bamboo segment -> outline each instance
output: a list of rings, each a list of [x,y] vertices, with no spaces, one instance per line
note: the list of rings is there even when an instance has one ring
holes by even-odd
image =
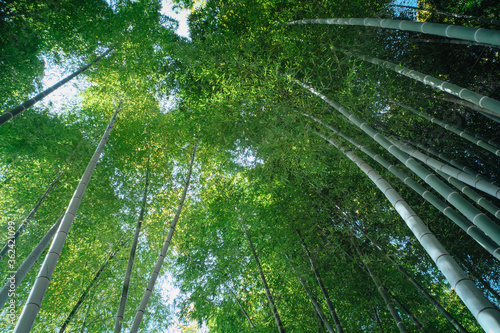
[[[486,332],[500,332],[500,313],[477,288],[451,256],[441,245],[434,235],[406,202],[392,187],[387,181],[380,176],[377,172],[351,151],[348,151],[331,140],[319,134],[323,138],[339,149],[365,173],[375,184],[391,203],[412,231],[417,239],[436,264],[440,270],[448,280],[452,287]]]
[[[500,260],[500,245],[494,241],[488,236],[477,226],[470,222],[460,214],[446,204],[436,196],[395,166],[390,163],[381,156],[375,153],[355,140],[345,135],[334,128],[324,123],[320,120],[312,116],[304,114],[323,125],[338,135],[342,137],[369,156],[397,177],[426,200],[442,213],[450,219],[476,241],[480,245],[484,248],[498,260]]]
[[[285,25],[321,24],[340,25],[366,26],[416,32],[421,33],[466,40],[500,46],[500,31],[485,29],[433,23],[425,22],[418,22],[402,20],[381,19],[369,18],[332,18],[328,19],[312,19],[298,20],[287,23]]]
[[[50,87],[36,96],[20,105],[6,112],[0,116],[0,126],[10,120],[35,104],[69,81],[83,72],[89,68],[94,64],[111,52],[114,49],[108,49],[107,51],[88,64],[60,81],[54,85]]]
[[[113,127],[114,122],[118,113],[121,108],[121,102],[116,109],[100,142],[87,167],[77,187],[65,213],[63,219],[51,245],[48,253],[40,270],[29,296],[14,330],[15,333],[27,333],[31,330],[32,326],[41,306],[42,301],[49,284],[52,274],[54,270],[75,216],[89,181]]]
[[[492,153],[500,157],[500,149],[496,148],[492,145],[482,140],[477,138],[471,133],[466,130],[461,130],[450,124],[435,117],[430,116],[415,109],[403,103],[395,101],[395,105],[396,104],[434,123],[459,136]]]
[[[13,295],[9,295],[9,291],[14,291],[21,283],[24,278],[46,248],[56,232],[64,215],[62,215],[51,228],[47,232],[44,236],[16,271],[14,275],[9,279],[0,292],[0,309],[4,306],[8,299]]]
[[[197,144],[195,144],[191,157],[188,176],[184,187],[178,207],[165,241],[158,258],[152,274],[150,278],[133,321],[130,333],[136,333],[138,330],[146,309],[150,297],[152,293],[162,265],[172,239],[175,228],[180,216],[191,178]]]
[[[339,50],[346,54],[371,63],[377,65],[384,67],[391,70],[432,87],[458,97],[475,104],[481,107],[490,114],[496,117],[500,117],[500,101],[494,99],[474,92],[456,85],[431,76],[402,66],[388,61],[355,53],[345,50]]]

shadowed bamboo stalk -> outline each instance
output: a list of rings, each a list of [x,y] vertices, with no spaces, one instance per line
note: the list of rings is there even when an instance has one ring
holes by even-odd
[[[0,309],[4,306],[7,301],[9,297],[12,297],[11,291],[15,293],[15,290],[21,283],[24,278],[46,248],[56,232],[64,215],[62,215],[51,228],[47,232],[44,236],[15,272],[0,291]]]
[[[436,196],[395,166],[390,163],[380,155],[375,153],[355,140],[349,137],[315,117],[305,114],[304,115],[312,119],[326,127],[330,130],[343,138],[365,153],[397,177],[431,204],[442,213],[449,218],[476,241],[480,245],[484,248],[497,259],[500,260],[500,245],[494,241],[488,236],[477,226],[470,222],[460,214],[446,204]]]
[[[415,280],[411,274],[407,271],[390,255],[388,255],[386,251],[370,237],[366,233],[363,229],[355,225],[354,226],[355,229],[363,234],[378,250],[382,252],[385,256],[394,266],[397,269],[412,283],[421,294],[425,296],[444,317],[453,325],[458,332],[465,333],[469,333],[442,305],[421,286],[419,282]]]
[[[138,241],[139,235],[141,230],[142,222],[144,217],[147,200],[148,189],[149,181],[149,159],[148,162],[148,168],[146,172],[144,191],[140,214],[137,222],[132,245],[130,251],[129,258],[124,279],[123,283],[122,292],[116,317],[115,321],[115,325],[114,332],[117,333],[121,331],[124,317],[125,310],[128,294],[130,282]]]
[[[351,241],[360,259],[361,259],[365,269],[368,273],[375,285],[378,291],[382,297],[398,328],[400,332],[404,333],[408,332],[402,320],[391,301],[386,288],[382,286],[376,275],[375,275],[370,266],[371,266],[366,260],[358,245],[354,235],[351,234]]]
[[[106,130],[81,179],[69,204],[59,228],[56,234],[34,284],[32,288],[29,296],[14,330],[15,333],[28,333],[31,329],[35,319],[40,309],[43,298],[50,282],[51,277],[54,270],[75,216],[87,186],[112,129],[115,120],[118,113],[121,108],[121,102],[120,102],[108,125]]]
[[[0,116],[0,126],[13,118],[32,106],[66,83],[86,70],[96,63],[101,59],[111,52],[113,49],[111,48],[91,62],[78,70],[47,89],[31,99],[16,107],[6,112]]]
[[[442,246],[433,234],[413,210],[385,179],[382,178],[378,173],[355,154],[320,134],[317,134],[339,149],[367,175],[387,198],[406,223],[417,239],[436,264],[438,268],[444,275],[455,291],[481,326],[487,332],[500,332],[500,313],[477,288],[451,256]]]
[[[433,116],[428,115],[417,110],[416,109],[405,104],[397,101],[392,101],[397,105],[410,111],[420,116],[459,136],[480,147],[496,155],[496,156],[500,156],[500,150],[487,142],[486,142],[481,139],[476,138],[473,134],[466,130],[461,130],[452,125]]]
[[[247,312],[242,305],[234,291],[225,283],[224,284],[224,285],[230,292],[234,299],[238,304],[240,308],[244,314],[247,319],[253,330],[257,332],[257,330],[255,325],[251,319]]]
[[[9,238],[6,244],[0,252],[0,261],[4,257],[7,252],[10,243],[14,244],[17,239],[29,222],[33,217],[48,195],[63,174],[65,172],[61,171],[48,187],[33,209],[31,211],[23,222],[18,228],[16,232],[13,236]]]
[[[321,320],[327,329],[330,333],[335,333],[335,331],[330,323],[326,317],[317,300],[312,294],[310,290],[308,288],[305,282],[302,278],[298,273],[295,268],[288,256],[289,255],[285,255],[287,261],[290,265],[295,275],[299,281],[310,300],[317,314],[321,319]]]
[[[293,21],[285,24],[286,25],[322,24],[337,25],[342,25],[365,26],[410,31],[427,34],[472,41],[500,46],[500,31],[479,28],[475,28],[452,25],[424,22],[418,22],[402,20],[381,19],[371,18],[332,18],[328,19],[309,19]]]
[[[388,61],[340,49],[333,49],[344,52],[345,54],[383,67],[422,83],[431,87],[448,93],[480,106],[491,115],[498,117],[500,116],[500,101],[494,99],[477,93],[453,84],[428,75],[402,66]]]
[[[483,43],[479,43],[470,41],[463,40],[445,39],[413,39],[412,42],[419,43],[443,44],[466,45],[468,46],[472,45],[475,46],[488,47],[492,47],[492,45]]]
[[[336,312],[328,293],[325,287],[322,279],[316,266],[316,264],[312,256],[307,247],[303,238],[298,229],[294,228],[301,242],[303,248],[308,258],[317,281],[319,285],[331,316],[335,323],[338,333],[343,333],[343,330]]]
[[[170,227],[163,246],[161,250],[152,274],[150,278],[133,321],[130,331],[130,333],[136,333],[138,330],[146,309],[150,297],[152,293],[163,263],[174,233],[178,221],[180,216],[190,183],[194,161],[197,144],[195,143],[191,157],[188,174],[176,213]]]
[[[420,322],[406,306],[392,293],[384,286],[384,288],[389,296],[393,299],[396,304],[411,318],[415,324],[423,333],[427,333],[428,331],[423,326]]]

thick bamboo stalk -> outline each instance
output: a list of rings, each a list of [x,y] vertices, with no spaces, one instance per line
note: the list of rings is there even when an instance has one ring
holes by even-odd
[[[484,248],[497,259],[500,260],[500,245],[494,241],[488,236],[477,226],[470,222],[464,217],[418,183],[401,170],[384,159],[381,155],[377,154],[353,139],[349,137],[315,117],[307,114],[302,114],[321,124],[336,134],[340,136],[365,153],[397,177],[426,200],[442,213],[449,218],[476,241],[480,245]]]
[[[327,329],[329,333],[335,333],[335,331],[330,323],[326,317],[317,300],[312,294],[310,290],[308,288],[305,282],[302,278],[298,273],[295,268],[288,256],[288,255],[284,254],[293,271],[303,288],[310,300],[317,314],[321,319],[323,323]]]
[[[496,156],[500,156],[500,150],[487,142],[486,142],[481,139],[476,138],[473,134],[466,130],[461,130],[452,125],[433,116],[428,115],[417,110],[403,103],[396,101],[394,101],[395,104],[412,112],[420,116],[459,136],[480,147],[496,155]]]
[[[121,102],[112,117],[104,134],[83,175],[79,183],[64,215],[63,219],[51,245],[48,253],[40,270],[29,296],[14,330],[15,333],[27,333],[29,332],[40,309],[43,298],[50,282],[51,277],[54,270],[75,216],[89,181],[113,127],[114,122],[118,113],[121,108]]]
[[[0,116],[0,126],[13,118],[32,106],[66,83],[86,70],[96,63],[101,59],[111,52],[113,49],[111,48],[91,62],[78,70],[47,89],[31,99],[12,109],[6,112]]]
[[[431,87],[448,93],[480,106],[491,115],[498,117],[500,116],[500,101],[494,99],[474,92],[456,85],[431,76],[402,66],[391,62],[372,57],[359,54],[345,50],[339,50],[348,55],[376,65],[379,65],[415,80],[423,83]]]
[[[433,23],[425,22],[418,22],[402,20],[381,19],[371,18],[331,18],[329,19],[309,19],[293,21],[285,24],[286,25],[320,24],[341,25],[365,26],[410,31],[446,37],[467,40],[494,45],[500,46],[500,31],[485,29]]]
[[[421,165],[384,136],[377,132],[365,122],[347,110],[346,108],[310,87],[296,80],[292,80],[319,97],[329,104],[367,134],[389,152],[409,168],[454,206],[473,223],[478,226],[482,231],[500,245],[500,227],[493,222],[493,221],[436,176]],[[427,157],[423,160],[429,165],[449,174],[445,171],[451,169],[459,172],[451,175],[458,179],[465,178],[469,179],[474,177],[458,177],[466,174],[432,158]],[[479,187],[493,189],[497,187],[489,183],[476,179],[475,188]],[[500,187],[498,190],[497,195],[500,195]]]
[[[9,238],[7,242],[0,252],[0,261],[5,255],[9,247],[9,244],[14,244],[21,233],[22,233],[29,222],[33,217],[48,195],[52,189],[59,180],[64,172],[62,170],[51,183],[46,190],[35,206],[31,211],[23,222],[18,228],[14,235],[10,238]]]
[[[469,333],[441,304],[423,288],[419,282],[415,280],[411,274],[407,271],[390,255],[388,255],[386,251],[370,237],[366,233],[365,231],[360,228],[356,226],[356,230],[360,231],[378,250],[382,252],[385,256],[394,266],[399,271],[414,285],[417,290],[429,300],[434,306],[454,327],[458,332],[465,333]]]
[[[0,309],[2,308],[10,297],[14,296],[15,290],[20,284],[24,278],[46,248],[56,232],[64,215],[62,215],[51,228],[47,232],[44,236],[11,277],[0,291]]]
[[[361,259],[365,269],[376,286],[378,291],[382,297],[385,303],[387,308],[391,314],[398,328],[401,333],[406,333],[408,332],[403,322],[391,301],[386,289],[382,286],[377,277],[370,267],[371,266],[366,260],[358,245],[356,240],[354,236],[352,236],[351,241],[360,259]]]
[[[174,231],[180,216],[190,183],[194,161],[197,144],[195,144],[191,157],[188,174],[176,213],[172,222],[164,244],[161,250],[152,274],[150,278],[133,321],[130,333],[136,333],[138,330],[146,309],[150,297],[152,293],[157,279],[173,236]]]
[[[138,219],[135,231],[132,245],[130,251],[129,258],[124,279],[123,283],[122,292],[116,317],[115,322],[115,326],[114,331],[117,333],[121,331],[124,317],[125,310],[128,294],[131,276],[140,232],[141,231],[142,223],[144,217],[147,200],[148,189],[149,181],[149,166],[146,172],[146,176],[143,197],[140,214]]]
[[[387,198],[406,223],[417,239],[432,259],[451,285],[454,290],[474,316],[482,328],[487,332],[500,332],[500,313],[477,288],[451,256],[443,247],[433,234],[413,210],[382,176],[351,151],[348,151],[333,141],[321,135],[326,140],[339,149],[366,174]]]
[[[284,328],[276,306],[270,289],[267,282],[264,272],[261,265],[260,260],[255,250],[254,245],[248,232],[242,224],[243,231],[249,242],[250,248],[255,261],[258,267],[260,276],[268,299],[269,304],[279,332],[282,333],[286,333]]]
[[[500,219],[500,208],[498,207],[463,183],[450,176],[449,176],[438,170],[435,170],[440,176],[444,178],[463,193],[467,196],[477,204],[485,209],[494,216],[498,219]]]
[[[344,333],[338,317],[335,309],[333,305],[329,296],[328,292],[325,287],[322,279],[317,268],[314,260],[305,243],[305,242],[298,229],[295,230],[301,242],[303,248],[307,256],[312,268],[319,286],[321,290],[326,303],[328,308],[336,327],[338,333]]]

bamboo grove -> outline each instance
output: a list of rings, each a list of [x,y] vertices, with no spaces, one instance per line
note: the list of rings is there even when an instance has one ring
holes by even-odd
[[[1,273],[2,277],[0,330],[7,332],[207,332],[500,332],[500,135],[500,7],[492,0],[458,2],[423,0],[409,6],[376,0],[363,2],[268,0],[174,1],[174,7],[189,9],[190,39],[176,34],[178,23],[164,12],[167,4],[157,0],[121,1],[22,1],[4,3],[0,9],[0,138]],[[61,79],[43,88],[42,83],[54,67],[65,69]],[[78,93],[73,97],[66,87],[74,86]],[[46,101],[59,92],[58,103]]]

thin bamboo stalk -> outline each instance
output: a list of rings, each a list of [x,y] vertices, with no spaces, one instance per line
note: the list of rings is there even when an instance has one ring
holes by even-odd
[[[31,329],[35,319],[40,309],[43,298],[50,282],[51,277],[54,270],[75,216],[89,181],[113,127],[114,122],[118,113],[121,108],[121,102],[116,109],[100,142],[79,183],[64,215],[63,219],[51,245],[48,253],[40,270],[29,296],[14,330],[15,333],[28,333]]]
[[[13,118],[32,106],[66,83],[86,70],[96,63],[101,59],[111,52],[113,49],[111,48],[91,62],[78,70],[47,89],[31,99],[12,109],[6,112],[0,116],[0,126]]]
[[[177,210],[162,248],[151,276],[148,283],[133,321],[130,331],[130,333],[136,333],[138,330],[146,309],[150,297],[152,293],[157,279],[173,236],[174,231],[180,216],[190,183],[194,161],[197,144],[195,144],[191,157],[188,174]]]

